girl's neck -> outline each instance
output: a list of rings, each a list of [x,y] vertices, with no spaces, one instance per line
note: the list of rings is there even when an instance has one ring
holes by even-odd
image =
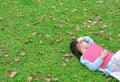
[[[81,49],[81,53],[84,54],[85,53],[87,49],[83,48],[85,49]]]

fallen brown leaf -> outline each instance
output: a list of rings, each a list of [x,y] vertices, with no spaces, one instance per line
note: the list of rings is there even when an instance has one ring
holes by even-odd
[[[26,55],[25,52],[21,52],[21,56],[25,56]]]
[[[97,1],[95,2],[97,3],[103,3],[103,0],[99,0]]]
[[[105,38],[105,39],[110,41],[111,40],[113,39],[111,38]]]
[[[68,62],[70,60],[67,58],[65,58],[64,62]]]
[[[45,82],[50,82],[51,80],[51,78],[47,78],[46,77]]]
[[[10,56],[7,54],[5,55],[3,56],[7,58]]]
[[[60,58],[64,61],[66,59],[64,58]]]
[[[54,82],[58,81],[58,78],[52,78],[52,81]]]
[[[64,61],[62,65],[64,66],[68,66],[67,65]]]
[[[101,44],[99,45],[103,47],[105,45],[106,44]]]
[[[37,74],[36,73],[32,73],[31,75],[32,77],[36,77]]]
[[[66,34],[73,35],[75,33],[71,32],[66,32]]]
[[[118,36],[120,39],[120,34]]]
[[[31,76],[27,78],[27,82],[31,82],[33,77]]]
[[[51,76],[51,74],[48,73],[47,76],[49,79]]]
[[[55,41],[57,42],[61,42],[62,41],[62,37],[60,37]]]
[[[56,12],[61,12],[55,7],[57,6],[52,6],[52,9]]]
[[[7,70],[7,73],[9,77],[13,78],[17,73],[16,71]]]
[[[41,44],[44,42],[41,40],[38,42]]]
[[[41,1],[42,0],[37,0],[35,1],[39,3]]]
[[[10,73],[12,74],[8,75],[12,78],[18,73],[15,71],[13,72]]]
[[[34,42],[35,41],[31,38],[28,38],[26,41],[26,43]]]
[[[60,52],[65,53],[65,50],[59,50]]]
[[[7,70],[7,74],[9,75],[13,72],[11,70]]]
[[[80,31],[81,30],[79,26],[76,28],[76,31]]]
[[[2,17],[0,17],[0,21],[1,21],[5,18]]]
[[[36,35],[37,33],[38,32],[33,32],[33,35]]]
[[[99,31],[98,35],[103,36],[105,36],[105,34],[104,30],[100,30],[100,33]]]
[[[40,54],[43,55],[44,54],[41,50]]]
[[[39,80],[41,79],[41,76],[36,76],[34,79],[38,81]]]
[[[77,78],[79,76],[75,75],[74,74],[74,78]]]
[[[62,56],[66,57],[71,57],[75,55],[72,54],[66,54]]]
[[[13,61],[18,62],[21,60],[18,58],[17,58]]]
[[[19,13],[18,15],[17,13],[17,17],[24,17],[24,14],[23,13]]]
[[[72,13],[77,12],[77,9],[75,8],[71,11]]]
[[[82,76],[85,78],[89,77],[88,76],[88,74],[83,74]]]
[[[47,34],[43,35],[47,38],[49,38],[51,36]]]
[[[108,78],[107,77],[106,82],[111,82],[109,81],[113,78]]]

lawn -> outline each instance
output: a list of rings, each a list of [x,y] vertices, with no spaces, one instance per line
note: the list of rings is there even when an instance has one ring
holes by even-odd
[[[111,51],[115,52],[120,49],[120,1],[118,0],[0,0],[0,81],[3,82],[117,82],[117,80],[109,76],[106,76],[100,72],[96,71],[94,72],[90,71],[83,65],[79,61],[76,57],[72,55],[69,49],[69,45],[72,39],[76,38],[80,36],[89,36],[94,39],[96,43]]]

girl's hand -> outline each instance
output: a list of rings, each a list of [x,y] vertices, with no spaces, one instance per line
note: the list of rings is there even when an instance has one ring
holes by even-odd
[[[78,43],[80,44],[84,39],[84,37],[79,37],[77,40]]]
[[[104,49],[103,52],[101,49],[101,56],[99,56],[103,59],[108,55],[108,51]]]

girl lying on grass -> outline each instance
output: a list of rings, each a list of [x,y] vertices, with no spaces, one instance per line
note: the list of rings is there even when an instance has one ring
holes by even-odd
[[[83,36],[85,37],[80,37],[72,41],[70,45],[70,49],[73,54],[79,59],[80,59],[80,62],[86,66],[86,67],[92,71],[98,70],[103,72],[105,75],[109,75],[115,78],[120,81],[120,50],[115,53],[115,54],[101,47],[95,43],[94,43],[93,39],[92,39],[88,36]]]

